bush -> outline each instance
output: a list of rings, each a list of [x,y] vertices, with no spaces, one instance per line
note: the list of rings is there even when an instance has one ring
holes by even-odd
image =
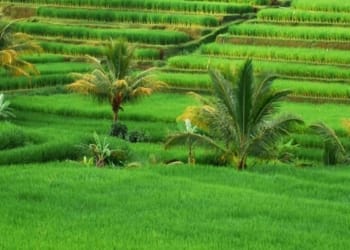
[[[129,149],[125,146],[123,146],[118,149],[113,149],[105,136],[102,140],[97,133],[94,133],[92,142],[88,144],[83,144],[82,147],[86,149],[90,159],[93,159],[94,165],[97,167],[103,167],[107,165],[116,166],[123,166],[130,157]],[[86,158],[84,157],[84,163]]]
[[[141,142],[149,141],[149,136],[143,131],[131,131],[129,134],[128,138],[130,142],[134,143]]]
[[[128,131],[127,125],[120,123],[117,122],[112,124],[110,135],[113,136],[118,137],[124,139],[126,139]]]

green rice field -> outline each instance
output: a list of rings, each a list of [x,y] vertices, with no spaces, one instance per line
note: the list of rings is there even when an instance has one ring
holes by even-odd
[[[0,249],[345,249],[349,249],[350,157],[350,2],[336,0],[56,0],[0,0],[0,201]],[[224,110],[227,98],[212,107],[218,88],[213,79],[219,71],[233,83],[225,91],[233,90],[231,97],[241,93],[234,104],[247,102],[247,92],[257,90],[245,88],[246,92],[238,92],[236,82],[228,72],[238,77],[247,59],[252,59],[255,82],[270,76],[272,93],[288,90],[288,95],[272,111],[258,110],[270,119],[249,133],[248,139],[270,126],[277,117],[292,115],[304,122],[281,130],[282,137],[264,153],[258,152],[261,141],[253,141],[244,170],[234,166],[243,138],[229,133],[238,127],[227,125],[217,117],[215,130],[193,117],[192,124],[184,123],[186,115],[195,113],[205,99],[207,114],[221,108],[230,115],[238,108]],[[111,66],[109,45],[120,40],[131,48],[129,68],[122,77],[121,70],[128,57]],[[153,91],[150,84],[137,89],[127,83],[144,71],[149,72],[146,78],[159,85]],[[197,139],[206,136],[228,151],[223,152]],[[181,137],[186,139],[168,147],[169,139],[177,135],[188,136],[192,134],[198,137]],[[117,99],[105,93],[104,87],[109,91],[126,91]],[[314,127],[318,124],[325,124],[329,130],[320,134]],[[97,87],[83,88],[88,81],[98,81]],[[98,153],[103,153],[107,160],[100,164]],[[267,101],[253,96],[254,104]],[[74,90],[71,84],[77,80],[81,80]],[[134,100],[132,95],[149,94]],[[25,44],[15,45],[24,36]],[[332,152],[337,164],[331,164]],[[37,49],[29,49],[33,41]],[[117,100],[121,106],[115,112]],[[336,138],[335,143],[326,137]],[[111,74],[114,69],[119,75]]]

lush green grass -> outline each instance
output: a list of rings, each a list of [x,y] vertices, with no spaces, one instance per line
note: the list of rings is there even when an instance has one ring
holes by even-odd
[[[294,23],[309,23],[332,24],[350,24],[350,14],[343,12],[338,13],[322,11],[322,12],[306,10],[286,9],[265,9],[260,11],[257,15],[259,21],[277,22]]]
[[[283,26],[283,28],[277,25],[265,24],[244,24],[240,25],[232,25],[229,29],[229,33],[233,35],[244,35],[262,37],[277,37],[289,39],[321,40],[334,41],[346,41],[350,40],[350,35],[347,27],[332,27],[332,29],[323,26],[319,27],[303,26]]]
[[[317,65],[296,63],[265,61],[255,60],[253,64],[255,72],[260,73],[270,73],[279,75],[284,77],[295,78],[322,79],[337,81],[336,80],[348,81],[350,78],[350,73],[348,69],[343,67],[338,67],[330,65]],[[230,67],[234,69],[243,64],[243,59],[231,59],[206,55],[190,54],[192,55],[174,56],[168,60],[168,66],[171,68],[176,68],[182,70],[200,70],[204,72],[210,68],[219,69],[224,69]]]
[[[350,119],[350,106],[345,104],[322,104],[302,103],[298,103],[284,102],[281,106],[281,111],[288,112],[296,114],[302,117],[303,119],[308,125],[312,123],[322,121],[326,123],[330,126],[336,129],[344,130],[342,123],[345,119]]]
[[[170,13],[160,13],[140,11],[140,10],[135,11],[129,10],[125,11],[105,10],[97,9],[63,8],[39,7],[37,10],[37,15],[52,18],[58,18],[81,19],[85,21],[95,20],[99,21],[131,23],[160,24],[183,25],[190,25],[215,26],[219,25],[219,21],[215,16],[203,15],[189,15]]]
[[[292,7],[299,9],[309,10],[318,11],[340,12],[350,12],[350,4],[348,1],[328,0],[315,0],[311,1],[305,0],[293,0],[292,3]]]
[[[106,103],[99,104],[91,98],[92,97],[74,94],[56,94],[58,95],[42,96],[14,96],[11,100],[14,108],[20,110],[34,111],[48,113],[57,114],[67,116],[78,116],[98,118],[108,118],[112,119],[112,113],[110,105]],[[179,116],[187,106],[195,103],[195,101],[189,96],[181,94],[169,93],[160,93],[147,97],[143,98],[133,103],[126,103],[124,109],[125,111],[120,113],[120,119],[123,120],[123,119],[139,121],[157,121],[174,122],[177,116]]]
[[[150,29],[143,28],[137,29],[127,29],[119,28],[115,29],[93,28],[95,29],[82,26],[78,26],[58,24],[44,23],[17,22],[14,26],[16,31],[42,36],[55,36],[68,38],[89,39],[93,39],[106,40],[111,38],[116,39],[124,36],[128,41],[133,42],[156,44],[175,44],[189,41],[190,37],[186,34],[182,32],[168,30]]]
[[[326,97],[333,98],[331,97],[345,98],[349,98],[350,92],[350,85],[341,83],[331,82],[314,82],[310,81],[292,80],[288,80],[276,79],[273,84],[274,88],[279,89],[287,89],[292,91],[294,95],[298,95],[318,97]]]
[[[344,54],[344,51],[340,50],[336,50],[309,48],[296,48],[272,46],[241,45],[233,44],[209,43],[211,44],[202,45],[200,48],[200,53],[203,54],[217,56],[239,58],[251,58],[260,60],[275,61],[294,61],[311,63],[330,64],[337,64],[350,65],[350,55]]]
[[[231,169],[219,169],[204,167],[162,167],[119,170],[105,170],[81,167],[71,163],[56,163],[48,165],[33,165],[2,169],[0,175],[0,197],[2,201],[0,223],[1,240],[0,247],[6,249],[12,248],[21,249],[46,248],[55,249],[85,249],[93,247],[99,249],[268,249],[348,249],[350,242],[347,236],[350,224],[348,212],[349,194],[349,169],[300,170],[274,167],[258,168],[250,172],[238,173]]]
[[[18,110],[40,112],[66,116],[77,117],[112,119],[112,113],[108,104],[98,104],[92,98],[75,94],[59,94],[47,96],[15,96],[10,99],[14,108]],[[158,93],[140,100],[135,103],[129,103],[124,106],[125,111],[121,113],[121,120],[131,120],[137,122],[152,122],[156,121],[173,123],[180,114],[184,111],[186,107],[198,103],[192,97],[184,94],[164,93]],[[336,128],[342,128],[342,120],[348,118],[346,114],[350,114],[350,106],[343,104],[318,104],[306,103],[284,102],[281,106],[281,112],[288,112],[300,115],[305,120],[307,124],[318,121],[323,121]]]
[[[163,1],[165,0],[135,0],[131,1],[127,0],[62,0],[28,0],[24,3],[45,4],[58,4],[62,6],[86,6],[98,8],[104,7],[107,8],[115,8],[138,9],[155,11],[155,12],[164,10],[165,11],[174,11],[198,13],[244,13],[253,11],[253,7],[249,5],[245,4],[220,3],[200,2],[194,2],[179,0]],[[23,0],[9,0],[9,2],[19,2],[23,3]],[[256,0],[259,1],[267,1],[265,0]]]

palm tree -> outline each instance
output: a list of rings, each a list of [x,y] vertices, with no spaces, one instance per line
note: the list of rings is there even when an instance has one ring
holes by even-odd
[[[261,155],[269,151],[279,137],[288,133],[291,124],[296,123],[303,123],[300,119],[291,115],[285,115],[278,117],[274,116],[277,110],[277,104],[291,92],[287,91],[273,91],[271,87],[272,81],[275,77],[267,77],[260,82],[254,82],[252,61],[248,58],[240,70],[235,75],[231,69],[221,73],[217,71],[210,71],[210,75],[212,80],[214,99],[210,100],[201,98],[203,105],[198,107],[189,107],[182,116],[182,118],[188,118],[194,121],[201,121],[197,125],[207,130],[213,138],[217,138],[224,143],[226,150],[226,154],[239,170],[247,168],[246,162],[249,155],[254,154]]]
[[[150,95],[155,90],[164,86],[164,84],[155,80],[150,73],[155,69],[152,68],[137,74],[130,74],[133,52],[132,48],[123,40],[119,40],[115,42],[111,41],[105,51],[105,57],[102,61],[87,55],[87,60],[94,63],[94,69],[92,72],[83,74],[72,74],[76,81],[68,85],[68,89],[80,93],[93,95],[95,97],[100,101],[107,101],[110,103],[113,113],[113,121],[116,123],[118,119],[119,110],[123,110],[122,104],[126,101],[130,101],[141,96]]]
[[[11,29],[13,22],[6,24],[0,24],[0,66],[13,75],[17,76],[21,75],[25,76],[29,76],[31,74],[38,74],[37,69],[30,63],[20,58],[21,54],[37,52],[42,51],[39,45],[31,40],[29,36],[23,33],[13,33]]]
[[[349,160],[344,147],[334,130],[322,122],[311,124],[310,127],[314,132],[322,137],[324,144],[324,146],[323,161],[325,165],[335,165],[338,163],[343,163],[348,161]]]
[[[0,120],[3,119],[9,118],[11,117],[15,117],[14,113],[13,115],[13,110],[10,106],[10,102],[5,100],[5,98],[4,94],[1,93],[0,96]]]
[[[173,146],[182,145],[187,145],[188,147],[188,164],[190,165],[195,164],[195,158],[194,147],[197,145],[205,146],[213,148],[219,149],[224,152],[224,149],[218,144],[209,137],[197,133],[197,129],[196,126],[192,126],[190,119],[186,119],[185,122],[185,131],[183,131],[170,135],[167,139],[165,143],[165,149],[167,149]]]

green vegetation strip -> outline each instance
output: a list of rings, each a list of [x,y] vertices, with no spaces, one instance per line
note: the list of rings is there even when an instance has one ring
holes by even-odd
[[[340,12],[350,12],[350,2],[346,1],[332,0],[311,0],[313,1],[305,0],[293,0],[292,3],[292,7],[299,9],[309,10],[318,11]]]
[[[211,2],[221,2],[238,3],[244,4],[261,5],[266,5],[270,4],[270,0],[186,0],[189,1],[193,1],[200,2],[204,1]]]
[[[25,0],[27,1],[19,0],[10,0],[6,2],[13,2],[37,4],[49,4],[71,6],[89,6],[94,7],[117,8],[128,8],[145,9],[157,11],[161,10],[203,13],[242,13],[253,12],[253,7],[249,5],[245,4],[239,4],[211,2],[193,2],[178,0],[165,1],[163,0],[131,0],[133,1],[127,0]]]
[[[288,89],[292,91],[294,95],[313,96],[318,97],[341,98],[348,99],[350,96],[350,85],[341,83],[330,82],[324,83],[326,82],[315,82],[309,81],[291,80],[278,79],[274,81],[273,86],[277,89]]]
[[[349,169],[311,169],[301,170],[289,168],[266,166],[257,167],[255,171],[235,174],[232,169],[218,169],[206,167],[189,168],[188,166],[143,168],[131,170],[104,170],[81,167],[73,163],[52,163],[48,164],[19,165],[15,168],[3,168],[0,175],[0,197],[3,203],[0,209],[0,230],[2,237],[0,246],[5,249],[11,248],[26,249],[40,248],[63,249],[86,249],[92,246],[99,249],[176,249],[180,248],[201,249],[237,249],[241,248],[262,249],[278,249],[282,248],[299,249],[346,249],[350,243],[348,236],[349,221],[348,217]]]
[[[66,116],[75,116],[95,118],[101,118],[112,119],[112,112],[109,104],[98,104],[90,97],[74,94],[65,95],[63,94],[56,94],[58,95],[42,96],[14,96],[11,100],[12,105],[15,109],[63,115]],[[158,93],[132,104],[130,103],[126,104],[124,108],[125,112],[121,112],[120,116],[122,121],[124,119],[138,121],[152,121],[175,122],[176,117],[180,115],[186,107],[195,103],[195,102],[190,96],[171,93],[166,93],[162,94]]]
[[[329,49],[350,50],[350,43],[346,41],[315,40],[295,39],[291,39],[280,37],[263,37],[244,35],[232,35],[225,33],[227,34],[221,34],[216,37],[216,41],[219,43],[224,43],[250,45],[257,45],[272,46],[287,47],[316,48]]]
[[[287,89],[292,91],[293,95],[299,95],[309,97],[325,97],[330,98],[329,101],[332,101],[332,98],[342,98],[347,99],[350,95],[350,85],[342,83],[332,82],[306,81],[298,80],[276,79],[273,84],[274,88],[281,90],[283,89]],[[157,77],[161,80],[168,83],[171,87],[180,88],[191,90],[191,89],[200,90],[209,90],[212,85],[211,80],[208,73],[191,73],[169,72],[157,72]]]
[[[31,76],[30,78],[26,77],[1,77],[0,80],[0,90],[9,90],[24,89],[53,86],[59,85],[63,85],[68,84],[73,82],[73,78],[68,75],[66,74],[68,73],[63,73],[61,74],[46,74]]]
[[[131,42],[138,42],[154,44],[168,44],[181,43],[190,40],[189,36],[183,32],[164,30],[136,29],[94,29],[81,26],[71,26],[54,24],[42,23],[18,22],[14,24],[16,31],[23,32],[36,35],[47,36],[63,36],[67,38],[92,39],[97,39],[104,40],[112,38],[118,38],[123,37],[127,39]]]
[[[282,76],[295,78],[296,77],[323,79],[330,80],[328,79],[347,81],[350,79],[350,73],[348,69],[339,67],[324,65],[314,65],[302,64],[279,62],[273,62],[259,61],[255,60],[254,65],[255,71],[260,73],[269,72],[277,74]],[[217,68],[222,69],[230,66],[235,67],[239,66],[242,62],[241,60],[226,59],[222,58],[196,55],[189,55],[187,56],[176,56],[169,59],[168,64],[169,67],[183,70],[201,70],[205,71],[211,68]]]
[[[314,63],[329,64],[339,64],[350,65],[350,54],[345,53],[341,50],[318,49],[310,48],[286,48],[274,46],[260,46],[228,44],[214,43],[203,45],[200,48],[200,53],[210,55],[243,58],[249,57],[264,60],[275,60],[298,61],[302,61]]]
[[[41,46],[46,52],[53,53],[59,53],[71,55],[85,55],[100,56],[104,53],[104,49],[102,44],[98,46],[96,45],[73,44],[58,42],[44,41],[40,41]],[[135,48],[134,53],[135,58],[141,60],[154,60],[160,58],[160,50],[153,48]],[[29,61],[34,60],[29,57]],[[65,57],[63,56],[57,56],[60,57]],[[52,60],[54,59],[49,59]]]
[[[332,27],[331,29],[328,27],[322,27],[300,26],[282,26],[267,24],[243,24],[241,25],[234,25],[230,26],[229,31],[230,35],[242,35],[262,37],[278,37],[292,39],[322,40],[337,41],[350,41],[350,33],[348,28],[342,27]]]
[[[350,14],[345,12],[336,13],[330,12],[314,12],[307,10],[283,9],[263,9],[257,13],[258,20],[272,22],[284,22],[288,23],[291,22],[300,23],[298,22],[305,23],[340,24],[350,24]]]
[[[41,7],[37,9],[37,15],[45,17],[64,18],[92,20],[114,22],[140,23],[153,24],[165,24],[178,25],[176,24],[189,25],[216,26],[220,23],[217,18],[213,16],[197,15],[190,15],[171,13],[158,13],[135,11],[121,11],[105,10],[101,10],[70,8],[59,8],[45,7]]]
[[[60,74],[64,73],[81,72],[86,72],[92,69],[92,65],[87,63],[77,62],[55,62],[53,63],[40,63],[35,65],[37,69],[40,73],[41,75],[50,74]],[[7,72],[2,69],[2,71],[0,68],[0,75],[1,77],[8,76]]]

